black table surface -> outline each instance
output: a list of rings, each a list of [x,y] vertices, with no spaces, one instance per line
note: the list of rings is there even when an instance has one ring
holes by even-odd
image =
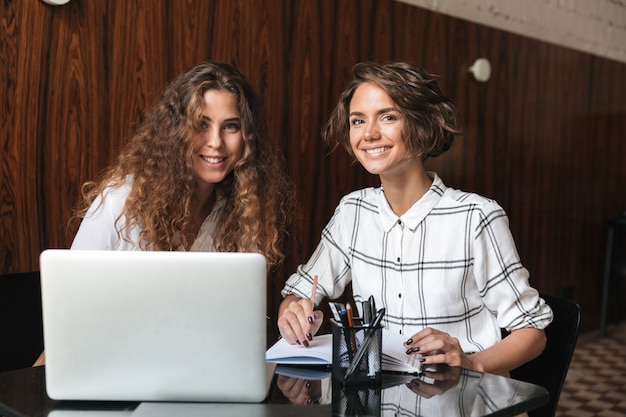
[[[548,393],[544,388],[509,378],[460,368],[446,368],[434,373],[416,375],[384,374],[381,386],[363,386],[343,387],[319,369],[303,378],[301,368],[278,367],[274,377],[267,401],[260,404],[218,403],[167,403],[56,401],[49,398],[45,388],[45,367],[14,370],[0,373],[0,417],[31,417],[48,416],[52,417],[91,416],[107,417],[140,416],[210,416],[308,417],[319,416],[447,416],[514,416],[546,404],[548,400]]]

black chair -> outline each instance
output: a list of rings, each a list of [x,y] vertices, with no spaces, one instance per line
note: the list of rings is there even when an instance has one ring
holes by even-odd
[[[603,285],[601,307],[601,314],[599,335],[603,338],[607,336],[607,311],[609,303],[609,293],[613,288],[614,322],[619,322],[619,305],[618,298],[620,293],[619,288],[619,278],[626,276],[626,256],[625,252],[626,248],[623,244],[626,236],[626,210],[620,217],[609,222],[607,230],[606,252],[603,279]],[[612,282],[613,277],[617,278]]]
[[[15,369],[32,366],[43,349],[43,331],[41,301],[40,278],[39,272],[24,272],[22,273],[6,274],[0,275],[0,372]]]
[[[549,403],[528,413],[528,417],[551,417],[555,415],[559,398],[570,364],[578,337],[581,313],[578,305],[571,301],[550,296],[543,295],[541,296],[552,309],[554,316],[553,322],[545,329],[547,340],[546,347],[540,356],[510,372],[512,378],[540,385],[547,389],[549,393]]]

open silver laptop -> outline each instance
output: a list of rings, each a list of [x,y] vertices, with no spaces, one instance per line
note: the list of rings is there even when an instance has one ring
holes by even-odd
[[[51,398],[61,400],[168,401],[229,402],[262,402],[268,393],[269,370],[265,362],[266,337],[266,260],[262,255],[247,253],[151,252],[90,251],[52,249],[43,251],[40,257],[44,335],[46,358],[46,389]]]

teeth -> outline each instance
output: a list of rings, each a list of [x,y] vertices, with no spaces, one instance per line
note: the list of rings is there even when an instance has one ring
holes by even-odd
[[[208,157],[202,156],[203,157],[201,158],[210,163],[219,163],[225,160],[225,158],[212,157]]]
[[[371,154],[379,154],[391,148],[389,147],[379,147],[381,148],[367,149],[365,151],[366,153]]]

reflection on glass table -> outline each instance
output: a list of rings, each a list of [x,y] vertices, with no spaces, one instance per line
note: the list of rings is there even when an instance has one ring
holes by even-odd
[[[270,401],[272,403],[284,402],[315,407],[319,404],[332,404],[332,416],[443,416],[447,417],[464,416],[515,415],[539,406],[547,401],[545,390],[534,385],[504,377],[460,368],[443,366],[430,368],[418,375],[384,373],[381,386],[363,385],[345,386],[332,379],[330,372],[321,369],[280,366],[276,369],[276,388]]]
[[[257,417],[382,416],[394,415],[435,417],[474,416],[514,416],[547,403],[548,397],[547,391],[541,387],[505,377],[457,368],[443,367],[415,375],[383,373],[382,384],[372,386],[363,385],[347,386],[332,381],[330,369],[322,368],[298,368],[277,366],[267,402],[257,404],[235,403],[202,403],[53,401],[47,395],[45,389],[45,367],[28,368],[0,373],[0,416],[5,417],[145,417],[156,417],[178,415],[189,417],[238,417],[242,416]],[[245,385],[246,377],[242,374],[241,380]]]

